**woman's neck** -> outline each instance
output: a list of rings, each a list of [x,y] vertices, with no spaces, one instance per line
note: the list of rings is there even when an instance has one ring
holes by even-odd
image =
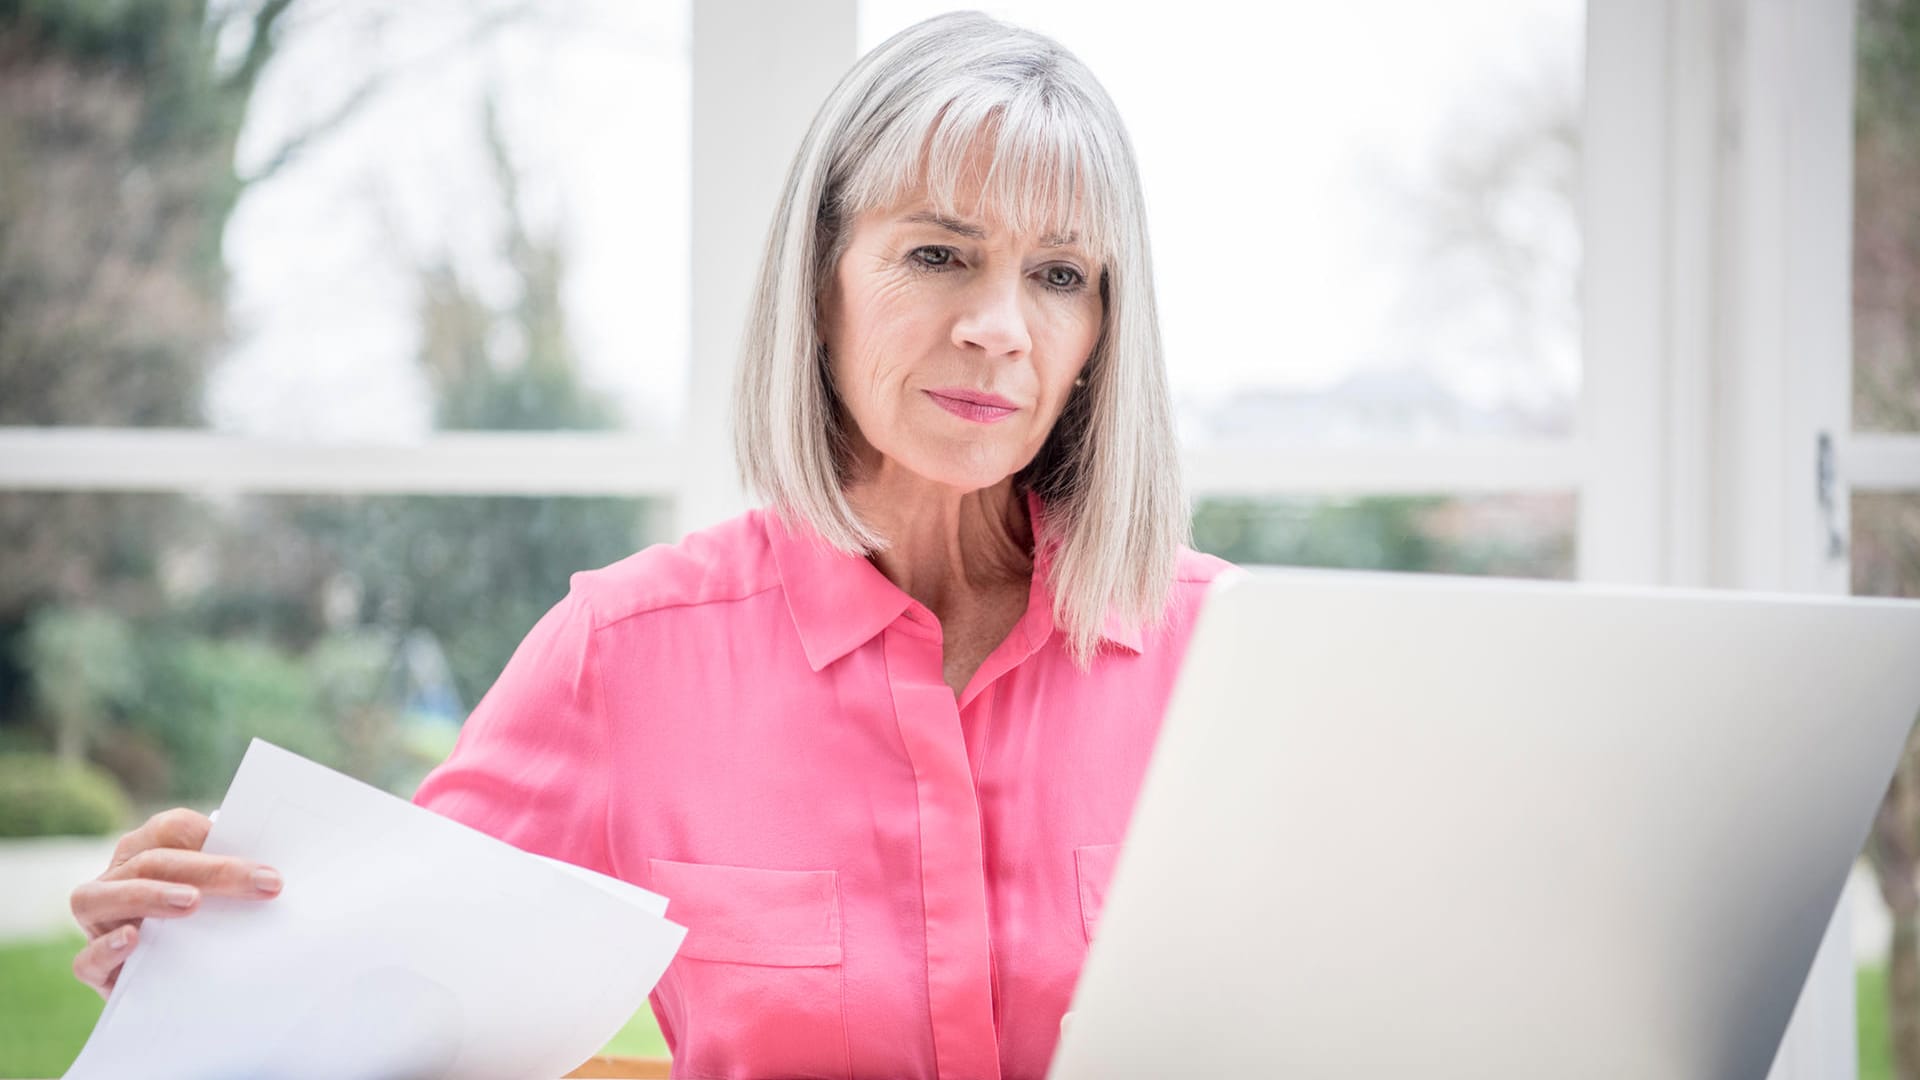
[[[946,623],[1015,592],[1024,595],[1031,578],[1033,541],[1026,503],[1009,478],[989,488],[966,492],[928,482],[901,469],[882,468],[847,490],[847,498],[860,517],[890,543],[870,559],[886,577]]]

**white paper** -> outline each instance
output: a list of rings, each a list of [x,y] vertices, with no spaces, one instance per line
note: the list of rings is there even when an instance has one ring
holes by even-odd
[[[558,1077],[588,1059],[639,1009],[677,950],[686,931],[663,918],[667,900],[632,885],[525,852],[256,739],[235,777],[203,850],[258,860],[282,871],[284,891],[264,902],[205,896],[198,911],[181,919],[149,919],[85,1048],[66,1075],[69,1080],[279,1078]]]

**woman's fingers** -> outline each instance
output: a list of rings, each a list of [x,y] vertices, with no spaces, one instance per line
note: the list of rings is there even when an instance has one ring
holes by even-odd
[[[75,918],[91,939],[74,958],[75,977],[104,996],[112,990],[122,966],[139,938],[139,919],[180,917],[196,910],[206,895],[262,900],[279,894],[281,883],[278,873],[251,860],[205,854],[202,850],[212,823],[208,817],[183,808],[158,813],[118,842],[108,870],[98,879],[82,884],[72,892],[71,905]]]
[[[163,881],[135,880],[131,881],[92,881],[77,887],[72,896],[72,911],[90,938],[109,933],[119,926],[147,917],[174,918],[192,913],[198,907],[202,894],[201,890],[191,885]]]
[[[176,808],[153,815],[142,825],[122,838],[116,848],[109,869],[114,869],[146,850],[157,848],[174,848],[199,851],[203,846],[211,826],[210,818],[188,809]]]
[[[75,959],[73,969],[77,978],[104,997],[111,991],[120,970],[138,940],[138,926],[127,925],[95,938],[80,950]]]
[[[249,898],[276,894],[281,886],[279,875],[269,868],[253,861],[233,856],[215,856],[196,851],[171,848],[151,848],[136,855],[102,875],[102,881],[145,879],[169,881],[192,885],[210,894]]]
[[[278,894],[282,884],[276,871],[249,860],[170,848],[152,848],[139,853],[113,867],[99,879],[79,885],[71,895],[72,914],[90,936],[102,935],[125,923],[147,916],[174,917],[195,911],[202,897],[212,895],[264,900]]]

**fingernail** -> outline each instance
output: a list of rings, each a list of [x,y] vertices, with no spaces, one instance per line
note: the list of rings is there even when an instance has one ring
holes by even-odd
[[[124,950],[130,943],[132,932],[126,929],[122,929],[111,935],[109,941],[109,948],[115,951]]]
[[[258,891],[271,894],[279,892],[282,887],[282,879],[278,873],[269,869],[260,869],[253,872],[251,880],[254,886]]]
[[[165,889],[164,896],[167,903],[175,908],[186,908],[192,906],[196,899],[196,891],[190,887],[182,886],[173,886]]]

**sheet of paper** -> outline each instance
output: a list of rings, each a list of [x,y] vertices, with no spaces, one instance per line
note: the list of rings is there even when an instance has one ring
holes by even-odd
[[[593,1055],[642,1004],[682,942],[685,930],[663,918],[667,900],[623,882],[528,853],[255,739],[220,809],[204,850],[256,859],[280,869],[286,882],[281,895],[264,903],[208,897],[189,918],[145,920],[139,943],[67,1080],[278,1078],[558,1077]]]

